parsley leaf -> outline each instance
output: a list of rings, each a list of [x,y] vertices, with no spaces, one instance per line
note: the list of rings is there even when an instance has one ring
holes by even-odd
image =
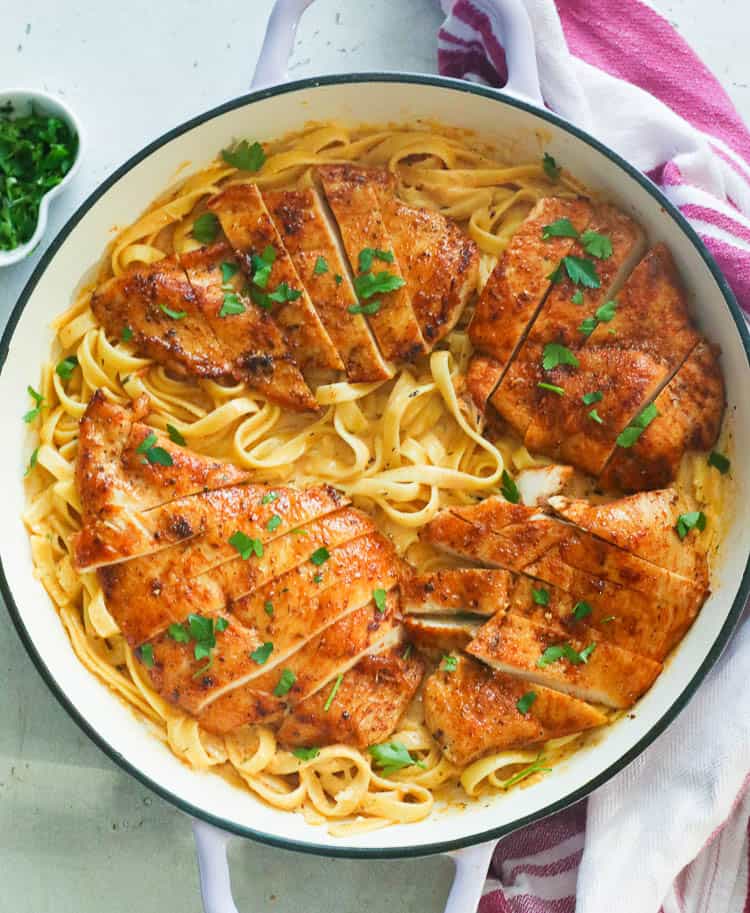
[[[571,297],[571,302],[577,305],[582,305],[584,302],[584,297],[582,291],[578,288]]]
[[[273,651],[273,642],[265,642],[250,654],[250,658],[258,665],[262,665],[266,663]]]
[[[537,661],[537,666],[544,667],[562,659],[567,659],[571,664],[576,665],[586,663],[596,647],[596,643],[592,643],[579,653],[569,643],[565,643],[550,646],[545,650]]]
[[[273,502],[278,499],[278,494],[274,491],[270,491],[263,495],[261,499],[261,504],[265,505]]]
[[[503,789],[507,789],[513,786],[532,775],[541,772],[550,772],[551,768],[542,766],[546,760],[540,753],[532,763],[500,784]]]
[[[215,627],[218,632],[223,632],[229,626],[229,622],[226,618],[220,617],[216,620]]]
[[[537,693],[533,691],[528,691],[523,694],[516,703],[516,707],[519,713],[523,715],[526,715],[537,698]]]
[[[548,606],[549,602],[549,591],[544,587],[537,589],[532,587],[532,597],[535,604],[542,606]]]
[[[274,532],[281,525],[282,521],[281,516],[274,514],[268,521],[266,527],[269,532]]]
[[[241,170],[251,172],[256,172],[262,167],[266,160],[266,156],[263,147],[258,141],[251,144],[246,140],[242,141],[230,148],[224,149],[221,154],[224,161],[230,165]]]
[[[231,316],[244,313],[246,309],[237,294],[233,292],[225,292],[221,309],[220,308],[219,317]]]
[[[373,248],[365,248],[359,252],[358,263],[358,268],[361,273],[369,272],[372,267],[374,259],[390,263],[394,263],[394,254],[390,251],[381,250]]]
[[[180,446],[185,446],[186,442],[184,437],[176,427],[168,423],[167,422],[166,429],[171,441]]]
[[[263,542],[259,539],[251,538],[241,531],[237,531],[229,538],[228,543],[237,550],[243,560],[248,560],[254,554],[258,557],[262,557],[263,553]]]
[[[320,566],[328,560],[331,555],[326,547],[320,547],[311,554],[309,561],[316,566]]]
[[[368,299],[377,294],[387,293],[398,289],[405,285],[405,280],[399,276],[385,271],[377,273],[367,272],[357,276],[354,280],[354,288],[359,299]]]
[[[160,302],[159,307],[165,315],[175,320],[179,320],[184,319],[187,315],[187,311],[177,311],[168,307],[168,306]]]
[[[319,756],[320,750],[316,747],[297,747],[292,750],[292,754],[299,759],[303,761],[309,761],[314,759]]]
[[[457,657],[450,655],[444,655],[442,658],[442,665],[441,667],[443,672],[451,673],[456,670],[458,661]]]
[[[695,529],[702,532],[706,526],[706,517],[704,513],[700,511],[693,511],[679,515],[675,528],[680,539],[684,540],[690,530]]]
[[[578,285],[590,288],[599,288],[601,284],[595,265],[592,261],[574,256],[568,255],[563,258],[562,263],[571,281]]]
[[[571,221],[567,218],[561,218],[547,225],[542,228],[542,239],[545,240],[555,237],[565,237],[578,238],[579,234]]]
[[[213,242],[217,237],[220,227],[218,219],[214,213],[207,212],[202,214],[194,221],[192,231],[194,238],[202,244],[207,244]]]
[[[564,270],[563,261],[560,261],[556,268],[546,277],[553,285],[561,281],[564,277]]]
[[[266,601],[264,605],[264,611],[268,616],[273,616],[274,610],[273,603],[270,601]]]
[[[565,346],[558,343],[548,343],[544,346],[542,364],[544,369],[548,371],[552,370],[560,365],[570,365],[574,367],[579,367],[579,361],[572,351]]]
[[[318,256],[316,259],[313,270],[313,275],[321,275],[327,273],[329,269],[327,261],[323,256]]]
[[[591,405],[602,400],[603,398],[603,393],[599,390],[590,392],[583,395],[582,400],[585,405]]]
[[[594,317],[600,322],[610,322],[615,316],[617,308],[617,302],[613,299],[601,305],[595,312]]]
[[[623,448],[629,448],[633,446],[653,420],[658,417],[659,413],[655,403],[650,403],[643,409],[617,437],[616,444]]]
[[[562,170],[553,157],[545,152],[543,156],[542,165],[545,173],[548,178],[554,181],[558,181]]]
[[[222,277],[222,283],[225,284],[229,283],[232,278],[236,275],[239,270],[239,265],[225,261],[220,264],[220,268]]]
[[[155,663],[152,645],[147,643],[140,647],[140,656],[143,663],[149,668],[153,668]]]
[[[78,364],[78,359],[74,354],[61,360],[57,365],[55,370],[57,374],[61,379],[66,380],[70,379],[75,368]]]
[[[273,292],[267,293],[261,292],[254,288],[250,287],[250,294],[253,301],[260,306],[266,309],[271,309],[274,302],[283,303],[296,300],[303,295],[301,291],[290,287],[286,281],[282,281]]]
[[[552,384],[545,382],[539,382],[537,385],[539,388],[547,391],[552,392],[560,396],[565,396],[565,391],[562,387]]]
[[[313,577],[313,582],[317,584],[321,583],[323,579],[323,575],[320,573],[316,573]]]
[[[133,340],[133,331],[129,326],[125,326],[121,333],[121,340],[127,342]]]
[[[278,682],[273,690],[273,694],[278,697],[281,697],[287,694],[291,689],[296,679],[296,675],[291,669],[285,668],[282,672]]]
[[[373,589],[373,598],[378,612],[383,613],[386,609],[386,590],[382,588]]]
[[[581,620],[591,614],[593,610],[590,604],[584,601],[578,601],[574,607],[573,612],[573,617],[577,620]]]
[[[39,447],[36,447],[32,452],[26,469],[24,473],[24,478],[28,476],[33,470],[36,467],[38,460]]]
[[[267,245],[260,256],[253,254],[251,258],[251,262],[253,269],[252,282],[260,288],[265,289],[267,285],[273,265],[276,259],[276,253],[275,248],[271,245]]]
[[[577,329],[586,337],[590,336],[599,324],[595,317],[591,316],[584,319]]]
[[[343,277],[339,274],[335,274],[334,279],[334,280],[337,285],[341,285],[343,281]]]
[[[188,632],[182,624],[174,623],[169,625],[168,634],[175,642],[182,643],[186,643],[190,641],[190,636]]]
[[[163,448],[156,445],[157,437],[155,433],[151,431],[136,449],[136,452],[145,456],[144,462],[166,466],[173,466],[173,460],[170,454]]]
[[[424,766],[422,762],[415,761],[404,744],[397,741],[384,743],[370,746],[368,750],[372,756],[377,767],[381,769],[383,775],[387,776],[399,770],[412,765]]]
[[[371,315],[379,312],[381,305],[381,300],[375,300],[364,304],[360,303],[349,306],[347,310],[352,314],[364,314]]]
[[[343,680],[343,675],[341,672],[337,677],[333,685],[323,708],[324,712],[328,712]]]
[[[588,416],[591,420],[599,424],[603,424],[603,420],[599,414],[597,409],[595,408],[589,411]]]
[[[28,424],[32,422],[41,414],[41,410],[45,408],[46,404],[43,396],[36,391],[30,385],[26,387],[29,395],[37,405],[33,408],[23,415],[23,421]]]
[[[718,469],[721,474],[725,474],[729,471],[731,464],[729,459],[722,454],[712,450],[708,458],[708,464]]]
[[[505,499],[509,502],[515,504],[520,503],[520,493],[514,480],[504,468],[501,478],[501,491]]]
[[[587,230],[582,233],[580,237],[581,244],[588,255],[600,259],[606,259],[612,256],[613,250],[610,237],[592,230]]]

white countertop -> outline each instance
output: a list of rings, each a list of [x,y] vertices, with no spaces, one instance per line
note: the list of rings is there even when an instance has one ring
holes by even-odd
[[[79,730],[49,695],[6,618],[0,643],[4,699],[0,704],[0,870],[3,874],[2,903],[15,913],[192,913],[201,909],[188,820],[116,768]],[[208,3],[132,0],[128,5],[79,0],[28,0],[3,6],[0,33],[0,88],[33,87],[59,94],[73,106],[89,134],[85,161],[69,190],[54,204],[43,248],[76,207],[104,177],[146,143],[186,119],[248,90],[272,0],[212,0]],[[453,867],[447,859],[387,862],[324,860],[235,841],[232,853],[237,902],[241,913],[324,913],[428,913],[442,909]],[[291,78],[351,70],[436,71],[434,38],[441,16],[434,0],[317,0],[303,19],[290,69]],[[750,33],[749,0],[655,0],[654,5],[675,25],[722,81],[746,121],[750,122],[750,62],[745,39]],[[0,319],[3,324],[41,252],[26,262],[0,271]]]

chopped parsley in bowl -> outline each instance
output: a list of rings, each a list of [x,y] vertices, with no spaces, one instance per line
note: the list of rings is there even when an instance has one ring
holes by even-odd
[[[60,187],[73,172],[79,157],[79,130],[72,115],[56,100],[41,93],[17,91],[0,94],[0,265],[15,262],[30,252],[39,240],[46,224],[46,198],[50,192]]]

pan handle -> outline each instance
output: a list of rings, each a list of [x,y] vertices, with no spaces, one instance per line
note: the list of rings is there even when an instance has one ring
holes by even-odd
[[[499,17],[504,43],[508,73],[508,80],[502,91],[504,95],[510,95],[538,107],[544,107],[539,81],[534,34],[523,0],[487,0]],[[270,16],[260,54],[252,81],[252,88],[262,88],[283,83],[288,80],[287,65],[293,49],[294,39],[300,18],[313,0],[276,0]]]
[[[199,869],[200,886],[204,913],[238,913],[232,894],[231,881],[227,853],[227,845],[232,835],[198,819],[192,819],[192,823]],[[474,913],[478,906],[491,856],[495,846],[495,841],[448,853],[455,861],[455,875],[444,913]]]

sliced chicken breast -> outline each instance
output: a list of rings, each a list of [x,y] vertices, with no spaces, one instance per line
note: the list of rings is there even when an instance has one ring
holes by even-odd
[[[713,447],[719,435],[725,404],[724,384],[715,349],[706,342],[700,342],[675,375],[655,400],[657,415],[636,442],[629,447],[617,446],[600,479],[603,486],[628,492],[664,488],[676,478],[682,456],[689,450],[705,451]]]
[[[471,614],[489,616],[508,607],[508,592],[512,585],[512,575],[506,571],[474,568],[452,568],[419,575],[409,575],[402,584],[402,608],[406,614],[433,615]]]
[[[424,673],[424,663],[417,653],[412,652],[404,659],[405,648],[399,647],[374,655],[366,656],[344,675],[332,701],[328,704],[329,693],[324,689],[300,702],[284,720],[277,734],[280,744],[287,746],[322,746],[336,744],[347,744],[362,748],[385,741],[397,728],[400,720],[412,699]]]
[[[91,300],[92,311],[109,336],[119,341],[126,336],[133,341],[137,353],[164,365],[175,374],[219,379],[234,378],[234,367],[217,339],[206,324],[191,286],[177,257],[170,256],[151,264],[139,264],[127,270],[123,275],[107,280],[96,289]]]
[[[493,670],[482,664],[466,657],[459,657],[454,671],[439,670],[427,678],[423,698],[426,724],[448,760],[457,765],[464,766],[490,753],[522,748],[606,724],[605,715],[582,701],[538,685],[533,688],[534,698],[526,713],[521,713],[517,705],[519,700],[531,690],[525,681]]]
[[[353,382],[368,382],[386,379],[392,374],[392,369],[383,358],[363,314],[351,312],[350,308],[356,308],[358,303],[335,231],[329,224],[323,203],[317,190],[310,188],[294,191],[264,191],[263,198],[293,262],[298,274],[343,362],[348,379]]]
[[[217,215],[227,238],[239,255],[250,281],[251,297],[268,309],[280,328],[296,362],[302,368],[315,367],[342,370],[343,364],[333,343],[315,310],[266,208],[258,187],[253,184],[233,184],[209,200],[208,209]],[[267,250],[271,264],[270,272],[264,268],[258,269],[258,261],[254,257],[264,260]]]
[[[648,689],[661,671],[659,663],[608,643],[575,639],[561,640],[560,631],[555,627],[536,624],[512,613],[491,619],[483,625],[474,641],[466,647],[467,652],[495,669],[563,692],[580,699],[617,708],[628,708]]]
[[[272,402],[292,411],[314,411],[318,408],[314,396],[308,387],[270,311],[258,306],[246,295],[239,262],[228,244],[222,242],[184,254],[180,258],[203,316],[235,367],[235,376],[261,392]]]
[[[404,619],[404,627],[407,639],[423,650],[447,654],[464,649],[475,637],[480,627],[480,621],[470,616],[456,616],[452,617],[440,616],[433,617],[427,616],[407,615]]]
[[[385,226],[374,181],[366,173],[352,165],[326,165],[317,169],[329,205],[337,222],[351,269],[360,274],[359,257],[367,249],[384,252],[390,259],[383,261],[374,258],[371,270],[363,271],[375,275],[386,273],[401,281],[401,286],[391,291],[362,297],[361,306],[373,310],[367,317],[384,357],[395,362],[411,361],[428,349],[417,319],[391,237]]]
[[[476,408],[483,417],[486,413],[489,400],[499,381],[502,374],[500,362],[489,356],[475,353],[470,359],[466,376],[466,387]]]
[[[521,471],[514,480],[518,489],[523,504],[527,506],[544,506],[549,498],[560,493],[570,481],[573,475],[573,467],[553,464],[551,465],[529,468]]]

